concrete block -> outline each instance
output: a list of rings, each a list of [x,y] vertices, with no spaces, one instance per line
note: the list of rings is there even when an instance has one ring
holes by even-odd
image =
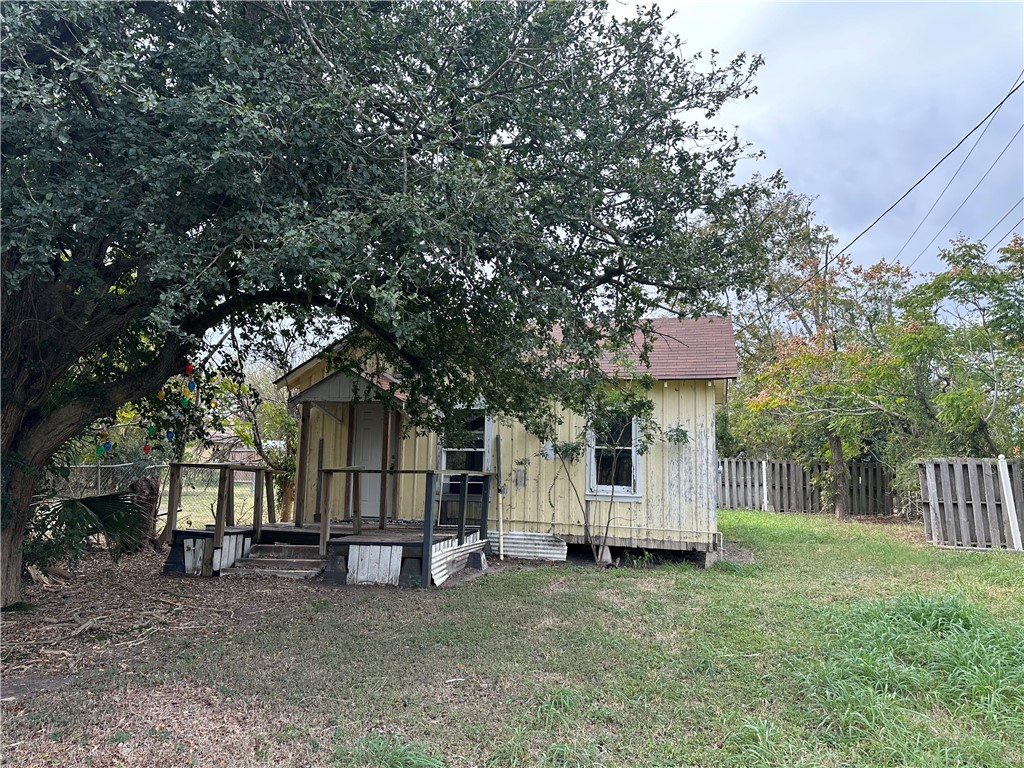
[[[481,551],[475,551],[468,554],[467,567],[470,568],[483,571],[488,569],[488,567],[486,555]]]

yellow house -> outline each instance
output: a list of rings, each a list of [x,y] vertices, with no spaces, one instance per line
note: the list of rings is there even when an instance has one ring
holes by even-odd
[[[694,552],[705,564],[714,559],[721,545],[716,516],[718,464],[715,440],[715,408],[724,401],[728,382],[737,376],[735,338],[729,318],[661,319],[653,320],[655,336],[646,371],[655,381],[648,394],[653,402],[653,417],[663,433],[685,431],[686,441],[656,440],[641,454],[637,423],[624,422],[614,438],[591,438],[583,456],[569,462],[518,424],[494,419],[482,409],[466,425],[473,438],[467,446],[447,447],[432,434],[404,434],[401,407],[391,410],[364,396],[368,386],[394,390],[384,376],[370,374],[357,380],[342,372],[332,372],[323,358],[312,358],[285,375],[277,383],[287,387],[301,414],[296,497],[296,524],[310,523],[318,516],[317,498],[332,521],[348,519],[357,504],[363,519],[372,517],[382,521],[424,521],[424,510],[432,508],[438,525],[457,524],[461,496],[470,524],[486,523],[485,536],[494,552],[500,545],[510,555],[558,556],[566,544],[605,544],[609,546]],[[566,413],[557,440],[570,441],[586,426],[582,415]],[[434,488],[435,506],[427,507],[423,471],[443,472]],[[318,469],[362,467],[357,500],[350,475],[321,473]]]

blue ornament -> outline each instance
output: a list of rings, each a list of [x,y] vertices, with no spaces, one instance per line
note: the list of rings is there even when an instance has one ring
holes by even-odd
[[[168,430],[166,433],[166,438],[169,442],[174,440],[174,434],[173,430]]]
[[[108,440],[107,441],[103,443],[103,447],[106,452],[110,452],[112,449],[112,442]]]
[[[195,381],[191,380],[189,380],[187,386],[189,391],[191,392],[195,390],[196,389],[196,385]]]

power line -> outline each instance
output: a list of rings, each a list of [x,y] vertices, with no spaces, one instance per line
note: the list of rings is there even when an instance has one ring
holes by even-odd
[[[995,241],[995,245],[987,250],[984,257],[987,259],[990,254],[998,248],[1000,243],[1010,237],[1019,226],[1024,223],[1024,216],[1023,216],[1017,220],[1017,221],[1004,236]]]
[[[995,114],[1010,97],[1023,86],[1023,81],[1014,87],[996,106],[927,172],[897,200],[892,204],[846,246],[835,255],[840,255],[854,245],[862,236],[868,232],[923,182],[976,131],[991,117]]]
[[[989,234],[995,231],[995,227],[1007,220],[1011,213],[1017,210],[1017,206],[1024,202],[1024,197],[1023,197],[1012,205],[1009,211],[1002,215],[1002,218],[992,224],[992,228],[987,231],[981,241],[983,244],[988,238]],[[1006,233],[1001,239],[996,241],[996,244],[1000,243],[1006,239]]]
[[[964,207],[1004,154],[1012,145],[1017,138],[1024,130],[1023,124],[1016,132],[989,167],[981,178],[972,189],[964,200],[950,216],[929,242],[922,250],[907,266],[910,267],[917,262],[938,238],[949,224]]]
[[[1000,105],[985,126],[982,132],[975,141],[971,148],[920,222],[897,253],[893,260],[897,260],[923,226],[944,196],[994,122],[1002,105]],[[1011,86],[1011,90],[1024,75],[1024,69],[1016,78]],[[934,237],[925,248],[925,251],[934,241]],[[942,229],[949,224],[948,220]],[[920,254],[914,261],[920,258]]]
[[[1024,85],[1023,81],[1016,85],[952,148],[898,199],[891,205],[842,249],[836,252],[835,256],[839,256],[846,251],[877,224],[915,189],[929,177],[941,164],[961,146],[998,111],[1006,101]],[[782,301],[787,301],[814,279],[818,277],[821,271],[821,267],[816,267],[810,275],[799,283],[797,287],[783,297]],[[778,308],[781,302],[777,301],[766,311],[773,311]],[[738,330],[744,330],[754,324],[752,321],[741,326]]]

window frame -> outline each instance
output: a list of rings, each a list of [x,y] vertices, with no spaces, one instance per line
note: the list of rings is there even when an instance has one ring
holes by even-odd
[[[438,439],[437,444],[436,467],[442,471],[447,469],[448,452],[474,452],[483,454],[482,470],[467,471],[467,474],[473,475],[478,472],[491,472],[494,435],[494,423],[490,415],[482,408],[473,410],[484,417],[483,440],[483,448],[447,447]],[[437,497],[457,495],[449,490],[450,486],[449,481],[450,475],[443,475],[441,481],[437,483]],[[482,493],[471,493],[467,496],[472,499],[482,499]],[[480,478],[474,480],[470,478],[470,485],[482,482]],[[477,418],[476,414],[470,418]]]
[[[638,419],[634,416],[631,420],[632,431],[630,450],[632,457],[632,482],[631,486],[615,485],[603,485],[598,483],[598,469],[596,435],[592,429],[588,431],[586,455],[586,471],[587,475],[586,500],[638,502],[643,501],[642,476],[642,455],[639,451],[640,438]]]

